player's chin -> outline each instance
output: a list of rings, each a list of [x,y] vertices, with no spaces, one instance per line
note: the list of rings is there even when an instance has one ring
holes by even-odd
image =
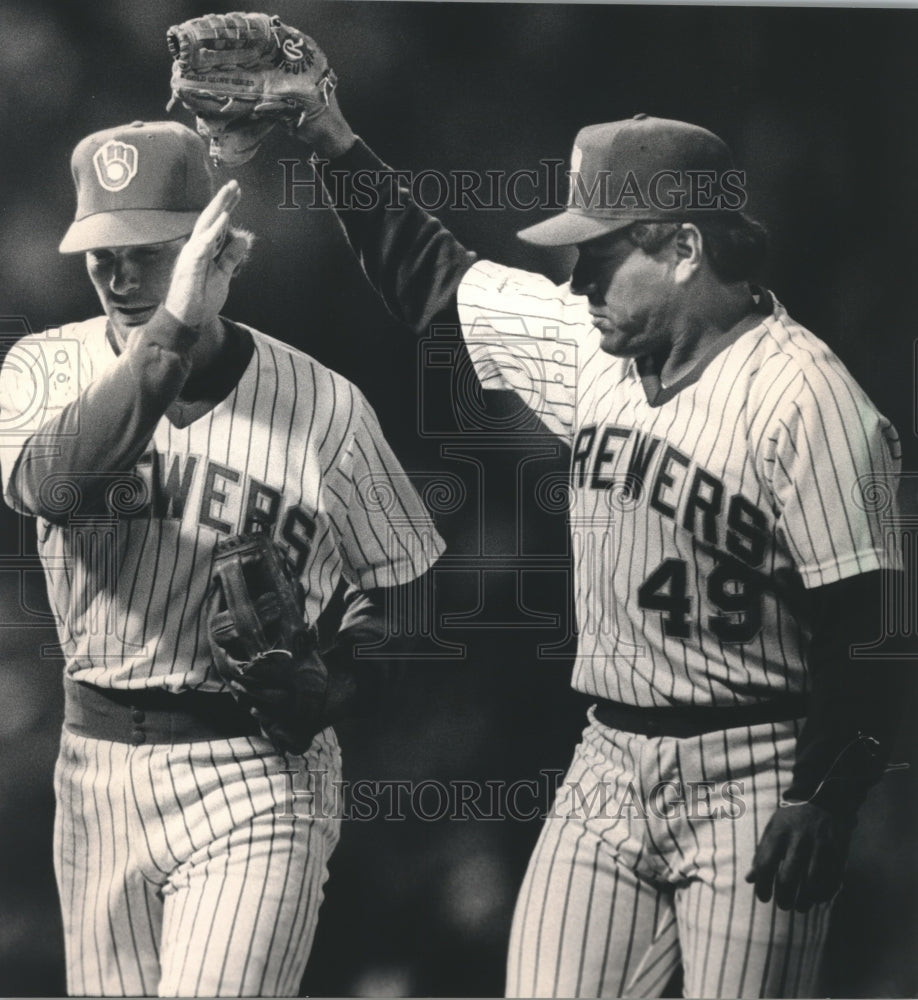
[[[635,354],[633,339],[623,330],[609,326],[597,327],[600,334],[600,348],[604,352],[617,357],[627,357]]]
[[[136,327],[144,325],[150,321],[157,310],[158,306],[154,304],[142,307],[129,307],[111,306],[108,312],[109,319],[119,332],[126,333]]]

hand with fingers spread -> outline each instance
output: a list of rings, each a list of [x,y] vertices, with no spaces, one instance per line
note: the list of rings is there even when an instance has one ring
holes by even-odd
[[[779,909],[805,912],[815,905],[832,899],[840,888],[854,823],[852,819],[812,802],[786,803],[776,810],[766,827],[757,847],[751,870],[746,874],[746,881],[754,884],[757,898],[767,904],[773,897]]]
[[[237,181],[231,180],[220,189],[199,217],[189,238],[177,258],[165,304],[166,309],[187,327],[196,327],[219,314],[227,298],[230,282],[235,272],[244,259],[249,247],[249,239],[243,234],[234,232],[229,226],[230,215],[241,200],[241,190]]]

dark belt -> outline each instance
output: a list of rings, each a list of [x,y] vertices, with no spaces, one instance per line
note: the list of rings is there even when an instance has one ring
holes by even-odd
[[[687,706],[637,707],[602,699],[594,705],[594,717],[603,725],[622,731],[652,737],[661,736],[687,738],[712,732],[767,723],[784,722],[803,717],[806,713],[806,703],[803,695],[789,695],[766,701],[747,705],[729,706]]]
[[[194,691],[188,691],[174,694],[162,689],[130,690],[104,689],[65,678],[65,725],[73,733],[90,738],[137,745],[189,743],[261,734],[256,720],[228,694]]]

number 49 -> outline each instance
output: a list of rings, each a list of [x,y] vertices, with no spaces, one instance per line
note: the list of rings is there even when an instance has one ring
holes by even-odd
[[[758,578],[736,559],[723,559],[707,577],[706,591],[708,600],[719,613],[708,616],[708,627],[719,640],[726,643],[743,643],[751,641],[760,631],[762,623],[762,586]],[[675,558],[667,558],[652,571],[637,590],[638,604],[644,610],[662,612],[662,622],[665,635],[677,638],[690,638],[692,630],[690,619],[692,599],[688,594],[688,574],[686,561]]]

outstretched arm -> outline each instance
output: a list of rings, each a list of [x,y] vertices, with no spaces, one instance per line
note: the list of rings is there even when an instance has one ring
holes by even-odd
[[[351,178],[360,175],[362,187],[361,209],[344,197],[335,207],[368,276],[393,314],[421,333],[440,318],[455,319],[454,293],[472,257],[443,227],[414,204],[403,186],[393,190],[394,174],[354,134],[340,110],[334,91],[338,79],[316,41],[273,15],[237,12],[193,18],[170,28],[166,36],[173,60],[171,104],[178,101],[195,114],[199,132],[211,138],[211,157],[234,166],[249,160],[274,124],[281,122],[315,152],[314,168],[326,179],[330,168]]]
[[[348,239],[359,258],[367,276],[393,314],[422,336],[433,323],[458,323],[455,298],[459,282],[476,258],[437,220],[413,201],[408,186],[359,138],[355,136],[332,93],[326,113],[301,125],[295,135],[315,152],[314,167],[327,182],[327,189],[339,193],[334,206]],[[332,170],[336,176],[336,183],[329,182]]]

